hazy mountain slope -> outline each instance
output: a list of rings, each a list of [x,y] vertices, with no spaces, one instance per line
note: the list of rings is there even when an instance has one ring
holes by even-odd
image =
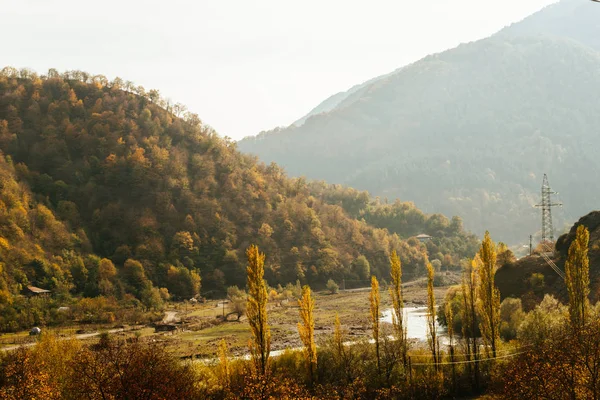
[[[337,93],[329,97],[314,108],[307,114],[292,124],[294,126],[298,127],[304,124],[308,118],[322,113],[326,113],[336,108],[345,106],[353,101],[354,99],[359,98],[364,89],[376,81],[383,79],[397,71],[371,79],[361,84],[356,85],[344,92]]]
[[[519,22],[512,24],[498,33],[498,35],[511,36],[535,35],[542,34],[553,35],[565,38],[569,38],[591,47],[596,50],[600,50],[600,4],[595,4],[588,0],[561,0],[560,2],[551,5],[530,16]]]
[[[597,129],[599,125],[600,58],[597,53],[573,41],[544,37],[507,38],[498,36],[472,43],[426,58],[368,86],[361,97],[349,105],[311,118],[302,126],[262,134],[239,142],[240,150],[258,155],[262,160],[279,162],[292,175],[303,175],[368,190],[377,195],[411,200],[424,210],[464,216],[466,227],[480,233],[488,228],[498,240],[517,243],[538,230],[538,215],[532,205],[536,203],[543,173],[548,173],[552,186],[560,191],[567,206],[567,216],[580,214],[593,207],[600,191],[593,182],[600,168],[595,152],[600,145]]]

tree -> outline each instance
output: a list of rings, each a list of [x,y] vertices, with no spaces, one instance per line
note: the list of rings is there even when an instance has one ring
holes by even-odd
[[[116,275],[117,271],[112,261],[106,258],[100,260],[98,267],[98,277],[100,280],[104,279],[109,280],[113,279]]]
[[[220,380],[227,389],[229,387],[230,377],[230,370],[228,356],[228,347],[226,342],[223,337],[219,343],[218,353],[219,355],[219,375]]]
[[[380,323],[379,325],[380,311],[380,299],[379,284],[375,276],[371,276],[370,306],[372,325],[372,333],[375,343],[376,350],[377,366],[379,372],[380,370],[379,331]]]
[[[589,315],[589,300],[588,298],[590,290],[588,247],[589,237],[589,231],[585,226],[579,225],[577,229],[575,238],[569,247],[567,259],[565,263],[565,280],[568,291],[569,299],[569,313],[572,329],[576,332],[580,331],[585,325]]]
[[[145,274],[144,268],[140,262],[136,260],[132,259],[127,259],[124,265],[123,273],[125,280],[130,286],[133,292],[139,297],[143,289],[150,284]]]
[[[453,388],[456,389],[456,367],[454,363],[455,359],[454,354],[454,314],[451,303],[447,302],[445,305],[444,311],[447,324],[447,332],[449,340],[450,361],[452,364],[452,370]]]
[[[356,273],[359,277],[361,279],[367,280],[370,275],[370,270],[371,270],[369,262],[365,256],[361,255],[354,260],[353,264],[353,268]]]
[[[326,285],[326,287],[330,292],[331,294],[335,294],[337,293],[339,289],[339,285],[332,279],[329,279]]]
[[[426,258],[426,267],[428,276],[427,293],[427,320],[428,342],[435,366],[437,371],[439,360],[439,340],[437,336],[437,328],[435,322],[436,311],[434,289],[434,269],[431,263]]]
[[[335,349],[337,353],[337,356],[341,358],[344,350],[343,339],[343,334],[339,317],[339,315],[336,311],[334,326],[334,338],[333,336]]]
[[[301,339],[304,345],[304,351],[306,358],[311,383],[314,382],[315,374],[317,363],[317,353],[314,338],[314,319],[313,312],[315,302],[311,295],[311,290],[309,286],[305,285],[302,291],[302,297],[298,300],[300,317],[300,321],[298,324],[298,331]]]
[[[464,266],[461,286],[463,298],[462,319],[463,320],[462,331],[463,337],[465,341],[466,359],[469,363],[467,365],[471,373],[471,357],[475,361],[473,374],[474,378],[474,385],[477,390],[479,386],[479,372],[478,353],[477,334],[476,330],[477,324],[476,303],[477,271],[479,263],[477,258],[470,261]]]
[[[266,284],[264,280],[264,268],[265,254],[259,252],[258,246],[252,244],[246,251],[248,261],[247,270],[247,279],[248,293],[246,313],[252,332],[252,340],[250,344],[250,349],[255,367],[258,372],[264,376],[267,372],[270,349],[270,330],[267,319],[267,306],[268,296]]]
[[[390,271],[392,284],[389,289],[393,309],[392,320],[394,331],[396,339],[399,343],[399,347],[401,351],[401,356],[405,367],[407,363],[407,347],[406,328],[404,325],[404,306],[402,292],[402,270],[400,258],[399,258],[395,249],[393,251],[390,257]]]
[[[496,266],[496,247],[487,231],[486,232],[479,251],[479,255],[481,260],[481,266],[479,269],[479,285],[478,292],[481,320],[480,328],[486,349],[490,346],[492,351],[492,355],[495,359],[499,339],[500,317],[500,293],[496,286],[494,281]]]

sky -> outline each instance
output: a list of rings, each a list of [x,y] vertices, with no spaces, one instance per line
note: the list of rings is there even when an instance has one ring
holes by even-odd
[[[279,126],[289,125],[331,95],[415,61],[427,55],[488,36],[550,4],[556,0],[515,0],[493,1],[469,0],[361,0],[235,0],[157,1],[107,0],[92,2],[77,0],[0,0],[0,35],[3,39],[0,54],[0,66],[28,67],[43,75],[50,67],[61,71],[78,69],[112,78],[118,76],[149,89],[158,89],[164,97],[183,104],[221,134],[237,140]]]

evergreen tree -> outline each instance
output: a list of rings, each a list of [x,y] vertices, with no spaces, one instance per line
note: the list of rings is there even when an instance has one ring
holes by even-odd
[[[373,329],[372,330],[373,338],[375,342],[377,363],[378,371],[380,370],[380,353],[379,332],[380,302],[380,298],[379,285],[378,281],[375,276],[372,276],[371,281],[370,304],[371,317]]]
[[[491,346],[492,356],[496,357],[497,348],[499,340],[500,312],[500,293],[494,282],[496,262],[496,247],[492,240],[487,230],[479,251],[479,255],[481,260],[481,265],[479,269],[479,281],[478,296],[480,301],[479,308],[481,319],[480,328],[486,349]]]
[[[590,292],[589,286],[590,282],[589,275],[589,262],[588,253],[589,231],[585,226],[579,225],[576,232],[576,236],[569,248],[568,255],[565,265],[565,279],[569,297],[569,312],[571,325],[575,332],[579,332],[585,325],[589,315],[589,301],[588,297]]]
[[[270,330],[267,320],[267,303],[268,299],[267,288],[264,279],[264,268],[265,254],[259,252],[258,246],[252,244],[246,251],[248,260],[247,273],[247,277],[248,295],[246,313],[251,329],[253,338],[250,342],[250,349],[256,370],[264,376],[267,372],[270,349]]]

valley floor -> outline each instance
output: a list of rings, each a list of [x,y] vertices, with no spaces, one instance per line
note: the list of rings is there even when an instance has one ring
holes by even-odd
[[[136,336],[155,343],[164,343],[171,353],[179,357],[186,358],[211,358],[216,356],[218,343],[223,338],[227,341],[231,354],[240,356],[247,353],[249,340],[251,336],[249,326],[244,317],[237,321],[222,322],[222,315],[230,312],[229,304],[218,299],[201,304],[181,303],[172,303],[167,308],[162,322],[176,325],[177,329],[171,332],[155,332],[154,327],[144,326],[116,327],[112,325],[86,326],[77,326],[48,329],[62,337],[75,337],[90,343],[96,342],[101,332],[106,332],[116,338],[124,339]],[[336,313],[338,313],[342,326],[348,334],[348,340],[354,341],[371,336],[371,326],[369,314],[369,288],[341,291],[336,294],[325,292],[315,292],[315,334],[317,343],[331,337]],[[270,302],[268,310],[272,341],[271,351],[295,348],[302,345],[297,332],[297,324],[299,319],[297,302],[292,301]],[[426,280],[421,279],[404,285],[404,298],[407,307],[426,305]],[[35,337],[30,337],[26,331],[14,334],[0,334],[0,349],[7,350],[14,349],[19,346],[35,344]],[[381,288],[381,311],[391,307],[388,291]],[[435,287],[435,293],[438,304],[442,301],[449,286]]]

